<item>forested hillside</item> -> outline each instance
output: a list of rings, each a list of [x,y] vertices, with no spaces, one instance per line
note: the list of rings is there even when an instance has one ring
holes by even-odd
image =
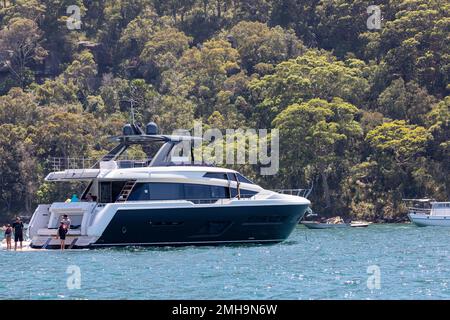
[[[166,134],[177,128],[191,128],[194,120],[202,120],[204,127],[227,128],[278,128],[280,132],[280,172],[274,176],[262,176],[251,166],[234,166],[268,189],[315,186],[311,198],[315,210],[326,215],[338,214],[373,220],[395,220],[404,215],[401,199],[427,196],[442,200],[450,199],[450,3],[446,0],[247,0],[0,0],[0,216],[3,221],[8,215],[31,213],[37,203],[65,199],[69,187],[58,192],[55,185],[44,183],[43,178],[48,171],[50,157],[97,157],[109,147],[107,137],[119,133],[122,125],[129,120],[130,99],[135,100],[136,116],[143,124],[153,119]],[[378,5],[382,15],[381,29],[369,30],[366,22],[370,15],[367,11],[369,5]],[[71,4],[80,7],[81,28],[67,28],[67,9]]]

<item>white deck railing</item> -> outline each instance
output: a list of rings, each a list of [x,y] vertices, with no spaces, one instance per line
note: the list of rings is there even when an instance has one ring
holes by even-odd
[[[312,189],[276,189],[272,191],[274,191],[278,193],[292,195],[301,197],[308,198],[308,197],[312,191]]]
[[[429,215],[431,212],[431,208],[423,208],[409,207],[408,209],[408,213],[417,214],[425,214]]]
[[[90,169],[100,163],[98,160],[89,158],[83,158],[61,157],[52,157],[49,161],[51,167],[53,171],[61,171],[73,169]],[[127,158],[115,161],[118,168],[128,168],[143,167],[149,164],[150,159],[125,159]]]

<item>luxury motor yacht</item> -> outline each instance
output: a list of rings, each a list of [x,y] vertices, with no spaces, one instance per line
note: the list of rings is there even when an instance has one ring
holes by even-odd
[[[66,237],[66,246],[71,249],[116,246],[151,246],[206,245],[241,243],[275,243],[283,241],[289,236],[305,213],[311,202],[304,197],[265,190],[234,170],[194,163],[193,154],[187,159],[174,156],[174,150],[182,143],[200,138],[186,136],[160,135],[155,124],[150,122],[144,130],[132,123],[123,127],[123,134],[114,138],[118,145],[89,169],[69,169],[52,172],[45,179],[50,182],[67,181],[83,181],[88,185],[78,201],[42,204],[37,207],[30,221],[28,231],[31,247],[49,249],[61,247],[56,235],[63,215],[69,215],[71,226]],[[120,156],[130,147],[136,145],[146,146],[161,144],[153,158],[143,161],[119,160]]]

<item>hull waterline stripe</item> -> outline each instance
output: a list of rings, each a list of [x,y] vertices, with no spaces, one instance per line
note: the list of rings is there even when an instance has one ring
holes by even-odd
[[[276,239],[262,240],[258,240],[254,239],[256,240],[241,240],[219,241],[201,241],[179,242],[161,242],[139,243],[114,243],[96,244],[92,244],[89,246],[129,246],[152,245],[170,245],[191,244],[204,244],[209,243],[207,244],[229,243],[249,243],[272,242],[280,242],[286,240],[284,239]]]

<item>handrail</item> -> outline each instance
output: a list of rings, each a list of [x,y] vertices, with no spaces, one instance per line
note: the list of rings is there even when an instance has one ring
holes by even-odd
[[[91,169],[98,164],[98,160],[89,158],[57,157],[51,157],[49,161],[51,167],[53,171],[75,170],[86,169]],[[119,168],[128,168],[143,167],[149,164],[149,159],[121,159],[119,160],[115,160]]]
[[[408,207],[408,213],[412,213],[414,214],[416,213],[431,214],[432,209],[430,208],[420,208],[412,207]]]
[[[229,198],[218,198],[210,199],[204,198],[206,199],[174,199],[158,200],[152,199],[154,200],[138,200],[132,201],[134,200],[123,202],[100,203],[97,203],[96,208],[100,208],[104,207],[109,204],[127,203],[131,203],[150,202],[178,202],[182,201],[187,202],[191,202],[194,204],[223,204],[230,201],[231,200],[236,200],[243,201],[248,200],[255,199],[255,194],[254,196],[248,197],[241,197],[239,200],[237,197]]]
[[[278,193],[292,195],[301,197],[308,198],[308,197],[312,191],[311,187],[310,189],[278,189],[272,190]]]

